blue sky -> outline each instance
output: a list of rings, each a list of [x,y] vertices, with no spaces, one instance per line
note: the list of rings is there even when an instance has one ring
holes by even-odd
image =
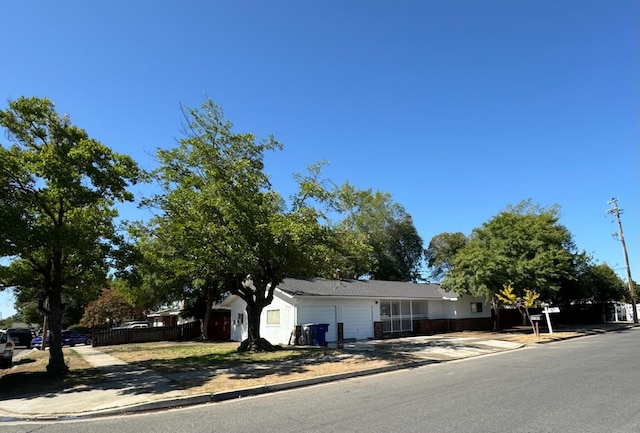
[[[357,186],[387,192],[411,214],[426,246],[435,234],[460,231],[467,234],[507,206],[529,198],[541,206],[561,205],[562,222],[571,231],[578,248],[591,253],[597,262],[607,262],[624,276],[622,247],[611,235],[618,227],[606,213],[610,197],[618,197],[634,280],[640,279],[638,216],[639,112],[638,2],[634,0],[526,0],[306,1],[166,1],[54,2],[25,0],[3,4],[3,66],[0,70],[0,97],[4,101],[22,96],[47,96],[76,124],[114,150],[131,155],[145,168],[152,168],[155,148],[173,146],[180,136],[181,104],[199,106],[207,95],[221,106],[238,131],[251,131],[262,137],[273,133],[285,149],[266,157],[274,187],[286,197],[294,191],[293,174],[320,160],[330,162],[324,173],[337,184],[347,181]],[[0,292],[0,312],[3,317],[13,313],[11,294]],[[124,217],[131,219],[146,217],[130,206],[121,208]]]

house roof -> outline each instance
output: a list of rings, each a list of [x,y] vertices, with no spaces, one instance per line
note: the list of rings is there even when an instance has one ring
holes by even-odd
[[[396,299],[400,298],[411,299],[454,299],[459,297],[455,292],[444,291],[439,284],[430,284],[373,280],[354,280],[350,279],[336,280],[331,280],[315,277],[298,277],[294,278],[286,278],[278,287],[281,291],[293,296],[314,296],[383,298]]]

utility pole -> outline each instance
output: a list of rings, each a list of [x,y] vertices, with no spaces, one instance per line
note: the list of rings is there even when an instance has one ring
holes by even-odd
[[[606,212],[609,214],[613,214],[616,216],[619,228],[619,233],[614,233],[614,236],[619,235],[623,250],[626,268],[629,289],[633,312],[633,318],[634,324],[639,324],[636,300],[636,295],[632,279],[624,236],[622,226],[620,215],[624,211],[618,208],[617,202],[618,198],[613,198],[607,202],[613,207]]]

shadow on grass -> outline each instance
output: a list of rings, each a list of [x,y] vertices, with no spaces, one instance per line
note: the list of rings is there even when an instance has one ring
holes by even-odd
[[[230,352],[133,362],[124,365],[72,370],[66,377],[53,377],[44,371],[13,371],[0,378],[0,400],[20,398],[28,399],[41,398],[50,398],[67,395],[82,399],[82,394],[94,390],[112,391],[115,395],[128,396],[146,394],[159,395],[174,391],[181,391],[204,385],[218,375],[226,374],[228,378],[236,380],[274,378],[274,381],[280,381],[290,375],[309,372],[311,365],[340,362],[346,356],[353,358],[354,354],[346,355],[344,351],[337,349],[311,348],[286,348],[280,351],[265,353],[246,353]],[[389,359],[388,353],[366,353],[364,360]],[[30,363],[35,361],[26,359],[24,363]]]
[[[13,361],[13,366],[30,364],[37,362],[33,359],[29,358],[22,358],[22,359],[15,361]]]
[[[393,363],[401,363],[414,362],[415,358],[407,354],[384,352],[378,352],[356,353],[339,349],[311,348],[285,348],[280,351],[265,353],[266,359],[255,353],[239,353],[220,355],[193,356],[170,360],[161,361],[157,360],[137,362],[130,364],[147,369],[152,369],[161,373],[172,381],[174,390],[182,390],[197,387],[204,385],[217,376],[226,375],[227,380],[266,380],[273,379],[273,382],[281,382],[289,377],[310,372],[313,367],[328,363],[339,363],[348,358],[352,364],[360,359],[364,362],[383,360]],[[274,359],[268,359],[270,355],[278,357],[278,352],[294,352]]]
[[[0,401],[8,399],[21,398],[29,399],[39,397],[53,397],[59,394],[79,386],[84,386],[95,381],[99,381],[102,376],[101,372],[96,369],[84,369],[73,371],[63,377],[49,375],[46,371],[33,371],[17,372],[7,371],[0,379],[0,389],[2,389],[2,393],[0,393]],[[23,359],[15,364],[29,364],[35,362],[34,360]]]

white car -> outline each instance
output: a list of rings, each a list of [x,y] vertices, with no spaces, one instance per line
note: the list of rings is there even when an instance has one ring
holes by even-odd
[[[10,368],[12,364],[13,355],[14,349],[14,343],[12,339],[6,331],[0,331],[0,368]]]
[[[148,328],[149,326],[148,322],[144,321],[132,321],[128,322],[125,322],[119,326],[113,329],[131,329]]]

